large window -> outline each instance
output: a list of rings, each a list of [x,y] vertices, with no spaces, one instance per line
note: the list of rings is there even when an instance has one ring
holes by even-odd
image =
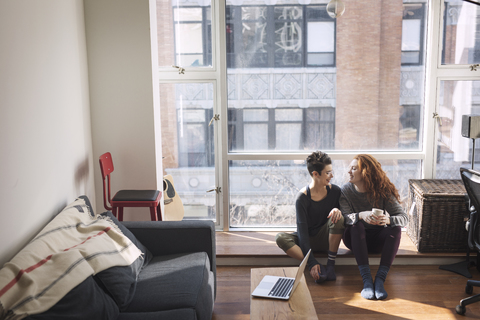
[[[408,179],[431,178],[455,178],[459,167],[469,165],[471,142],[459,135],[461,114],[478,112],[479,98],[478,72],[473,64],[480,62],[479,6],[461,0],[387,1],[368,0],[346,4],[345,14],[336,19],[330,18],[325,10],[326,2],[286,0],[280,2],[227,0],[225,7],[219,8],[218,3],[207,0],[157,0],[162,114],[162,143],[164,171],[174,176],[175,186],[192,218],[214,218],[222,228],[295,226],[293,202],[296,194],[309,180],[304,161],[308,154],[317,149],[328,152],[334,160],[335,177],[333,183],[340,185],[345,182],[348,163],[356,153],[371,153],[380,160],[390,179],[395,183],[403,199],[408,197]]]

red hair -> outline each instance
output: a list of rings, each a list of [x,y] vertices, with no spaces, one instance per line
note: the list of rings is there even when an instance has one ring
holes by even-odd
[[[359,154],[354,157],[358,163],[358,167],[365,185],[367,196],[373,206],[379,206],[382,198],[386,199],[388,202],[393,195],[400,203],[400,197],[395,185],[391,182],[382,168],[380,163],[373,156],[366,154]]]

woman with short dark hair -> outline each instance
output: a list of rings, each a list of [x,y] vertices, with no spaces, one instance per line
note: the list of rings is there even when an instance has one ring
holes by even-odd
[[[276,239],[277,245],[291,257],[301,261],[309,250],[328,252],[327,264],[326,268],[317,261],[311,253],[307,263],[310,273],[316,282],[320,283],[326,280],[336,280],[336,275],[334,270],[335,260],[344,229],[344,219],[339,209],[339,200],[341,192],[339,187],[330,183],[333,176],[332,164],[330,157],[325,153],[318,151],[306,157],[307,167],[311,177],[311,182],[298,193],[295,206],[296,212],[297,232],[292,234],[284,233],[277,234]]]
[[[346,227],[343,239],[345,245],[353,251],[364,285],[361,295],[365,298],[382,300],[386,298],[388,294],[385,290],[384,285],[387,275],[397,253],[401,237],[401,228],[407,225],[408,217],[400,204],[400,199],[397,189],[389,179],[378,161],[370,155],[364,154],[358,154],[352,161],[349,168],[349,182],[342,187],[342,194],[340,200],[340,208],[344,216]],[[371,275],[368,256],[368,252],[381,254],[380,264],[374,282]],[[371,210],[375,208],[380,209],[385,213],[377,215]]]

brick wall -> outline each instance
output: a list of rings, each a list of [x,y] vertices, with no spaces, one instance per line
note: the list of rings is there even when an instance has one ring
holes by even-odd
[[[163,168],[174,168],[178,167],[178,148],[175,97],[174,84],[160,84],[160,97],[161,119],[162,140]],[[159,67],[170,66],[174,64],[174,39],[172,5],[171,0],[157,0],[158,49]]]
[[[348,6],[344,15],[337,19],[337,53],[336,132],[336,149],[373,149],[396,148],[398,143],[400,82],[402,18],[403,6],[401,0],[365,0],[361,1],[348,2]]]

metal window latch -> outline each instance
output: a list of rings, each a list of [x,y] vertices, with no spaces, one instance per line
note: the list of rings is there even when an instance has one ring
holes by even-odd
[[[439,125],[442,126],[442,120],[440,116],[437,112],[434,112],[433,114],[433,118],[437,119],[439,121]]]
[[[214,122],[212,121],[216,120],[216,121],[220,120],[220,118],[219,114],[215,114],[209,123],[208,127],[209,126]]]
[[[472,64],[474,65],[470,65],[471,71],[477,71],[477,67],[480,67],[480,64]]]
[[[179,74],[184,74],[185,70],[183,67],[172,65],[172,67],[177,68],[179,72]]]
[[[217,194],[221,192],[221,187],[217,187],[213,189],[211,189],[206,191],[207,193],[215,191]]]

